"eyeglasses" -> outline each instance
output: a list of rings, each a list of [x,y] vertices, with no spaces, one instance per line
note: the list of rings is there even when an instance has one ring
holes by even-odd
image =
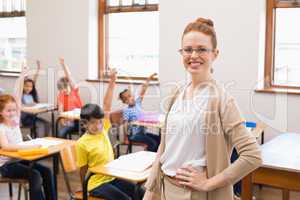
[[[206,55],[211,52],[213,51],[213,49],[201,48],[194,48],[196,49],[190,48],[182,48],[184,49],[179,49],[180,54],[184,56],[191,56],[195,50],[196,55]]]

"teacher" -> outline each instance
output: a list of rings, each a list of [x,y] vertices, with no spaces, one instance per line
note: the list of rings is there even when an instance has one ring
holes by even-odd
[[[246,128],[237,105],[234,99],[212,76],[212,67],[214,62],[218,56],[219,52],[217,48],[217,40],[213,22],[209,19],[200,18],[195,21],[188,24],[183,32],[182,41],[182,47],[179,51],[182,56],[183,64],[186,70],[191,75],[191,80],[188,84],[178,87],[172,96],[171,101],[166,117],[165,129],[162,134],[162,140],[158,150],[157,157],[152,167],[152,171],[146,183],[146,193],[143,200],[163,199],[161,200],[233,200],[233,184],[241,179],[252,171],[259,167],[262,161],[260,150],[255,138]],[[234,163],[230,164],[230,157],[233,147],[237,150],[239,157]]]

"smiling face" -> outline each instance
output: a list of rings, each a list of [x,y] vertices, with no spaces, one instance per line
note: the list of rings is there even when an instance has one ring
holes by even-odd
[[[216,58],[219,52],[215,49],[213,47],[212,41],[210,36],[198,31],[192,31],[185,34],[182,39],[182,51],[181,51],[183,58],[183,63],[187,71],[192,75],[201,75],[201,76],[210,74],[211,68],[212,68],[212,64]]]
[[[97,119],[94,118],[90,119],[87,123],[87,129],[90,134],[96,134],[100,133],[103,129],[103,125],[101,124],[103,124],[102,119]]]
[[[14,102],[8,102],[0,112],[1,117],[4,123],[12,124],[14,123],[17,116],[17,104]]]

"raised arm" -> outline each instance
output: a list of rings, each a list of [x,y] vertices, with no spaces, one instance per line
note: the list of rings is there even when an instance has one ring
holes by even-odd
[[[37,69],[33,77],[33,80],[35,84],[36,82],[41,68],[41,65],[39,60],[36,61],[37,67]]]
[[[59,61],[64,71],[66,78],[69,80],[71,89],[73,89],[75,86],[75,82],[72,77],[71,74],[71,73],[68,66],[65,64],[64,58],[59,58]]]
[[[105,118],[109,119],[109,114],[111,110],[112,101],[113,95],[113,93],[115,86],[116,77],[117,73],[115,69],[111,69],[109,75],[110,79],[105,95],[103,103],[103,107],[105,114]]]
[[[142,100],[143,100],[145,94],[148,88],[150,81],[154,79],[157,74],[158,73],[153,73],[153,74],[149,76],[143,85],[142,84],[141,90],[139,95]]]
[[[18,110],[18,116],[20,116],[22,101],[23,89],[24,83],[24,79],[28,71],[29,70],[25,67],[25,63],[23,61],[22,66],[22,67],[20,75],[16,82],[16,88],[15,86],[14,96],[17,104]]]

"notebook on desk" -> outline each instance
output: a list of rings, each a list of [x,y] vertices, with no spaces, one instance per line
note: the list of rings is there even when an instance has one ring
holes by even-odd
[[[148,112],[150,113],[143,113],[139,116],[138,120],[139,122],[154,123],[160,123],[162,120],[164,116],[162,114],[158,113],[154,113]]]
[[[45,109],[49,108],[54,107],[52,104],[44,103],[38,103],[36,104],[35,104],[31,106],[24,106],[25,108],[36,109]]]
[[[122,170],[136,172],[142,172],[149,168],[153,163],[155,159],[156,155],[156,153],[147,151],[141,151],[139,152],[133,153],[121,156],[117,159],[105,165],[105,167],[113,169],[117,169]]]

